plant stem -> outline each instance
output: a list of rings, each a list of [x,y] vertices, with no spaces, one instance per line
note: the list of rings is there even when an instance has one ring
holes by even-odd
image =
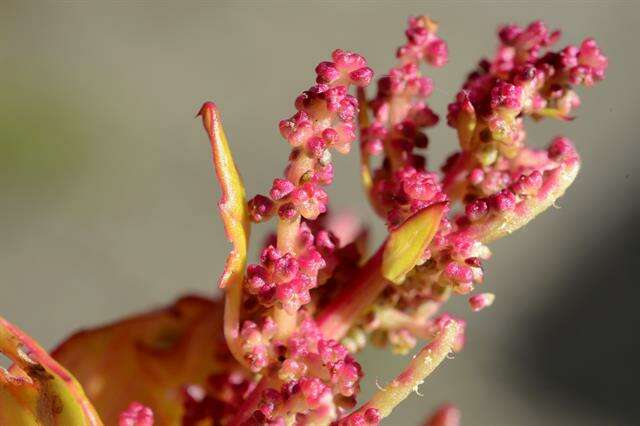
[[[449,321],[443,328],[439,335],[429,344],[422,349],[412,360],[404,371],[391,382],[374,394],[370,401],[348,417],[344,423],[349,425],[348,418],[357,413],[363,413],[368,409],[375,408],[383,418],[388,416],[396,406],[406,398],[413,391],[417,392],[418,388],[424,381],[447,356],[451,351],[460,328],[456,321]]]
[[[383,244],[361,269],[351,284],[344,287],[327,307],[319,313],[316,320],[323,333],[325,338],[339,340],[344,337],[357,318],[368,308],[369,308],[378,296],[390,282],[381,275],[380,267],[382,262],[385,244]]]
[[[264,376],[258,383],[251,393],[246,397],[242,404],[239,408],[236,415],[230,423],[230,426],[238,426],[242,424],[248,417],[252,415],[256,407],[260,401],[260,397],[263,391],[266,389],[268,382],[267,376]]]
[[[277,248],[280,253],[287,253],[296,254],[296,240],[298,235],[301,218],[299,214],[293,220],[280,220],[277,227]],[[281,306],[276,305],[273,309],[273,318],[277,325],[277,329],[276,338],[283,340],[289,337],[294,330],[296,325],[297,317],[296,313],[289,313]]]
[[[239,337],[240,323],[240,313],[242,301],[242,282],[234,282],[225,289],[224,317],[224,334],[227,345],[234,358],[242,365],[248,368],[248,364],[244,356],[244,352],[241,346],[242,343]]]

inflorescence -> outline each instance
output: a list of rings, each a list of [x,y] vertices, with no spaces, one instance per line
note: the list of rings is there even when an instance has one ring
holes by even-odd
[[[145,365],[153,365],[156,354],[165,354],[155,367],[159,372],[171,367],[171,352],[190,360],[167,381],[154,380],[154,393],[132,392],[133,404],[114,411],[104,407],[105,419],[133,426],[178,422],[189,426],[207,421],[223,425],[377,425],[452,352],[463,349],[466,321],[440,310],[451,295],[467,295],[470,309],[475,312],[491,306],[496,296],[488,292],[472,293],[483,284],[483,264],[491,255],[488,244],[519,229],[555,202],[575,179],[581,161],[570,140],[557,136],[545,150],[526,145],[525,120],[550,118],[570,121],[580,101],[574,87],[591,86],[604,79],[608,61],[592,38],[554,51],[561,34],[537,21],[524,28],[510,24],[498,30],[499,44],[494,57],[481,60],[448,107],[446,123],[457,132],[459,147],[438,170],[429,170],[424,152],[431,142],[426,131],[440,122],[440,116],[426,103],[435,85],[423,72],[424,66],[443,67],[448,61],[448,45],[437,35],[438,25],[427,17],[410,17],[405,42],[396,52],[397,64],[377,80],[375,96],[365,94],[375,75],[362,55],[338,49],[315,69],[315,84],[295,99],[295,114],[279,123],[280,134],[292,148],[283,175],[274,179],[269,190],[246,201],[241,179],[234,165],[216,106],[207,102],[200,112],[211,141],[215,167],[222,189],[220,212],[233,247],[219,285],[225,290],[225,311],[215,302],[186,298],[170,308],[117,325],[72,338],[53,354],[77,376],[99,408],[107,406],[105,392],[119,374],[98,374],[85,369],[78,342],[103,332],[99,341],[117,335],[119,348],[145,346]],[[389,235],[372,254],[366,254],[367,231],[354,221],[328,214],[329,198],[325,189],[334,180],[332,153],[348,154],[355,140],[360,139],[360,167],[363,186],[374,211],[385,221]],[[427,342],[398,377],[380,389],[367,403],[356,404],[363,372],[354,355],[369,341],[405,355],[421,341]],[[277,221],[275,232],[260,253],[258,263],[245,265],[250,224]],[[457,426],[461,412],[446,403],[425,424],[432,426]],[[210,337],[201,324],[214,324],[221,334]],[[198,353],[212,353],[211,360]]]

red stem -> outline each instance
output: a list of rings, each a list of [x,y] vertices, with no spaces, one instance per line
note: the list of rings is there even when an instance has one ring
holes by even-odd
[[[267,385],[267,376],[264,376],[249,395],[248,395],[239,408],[236,415],[231,422],[229,426],[238,426],[242,424],[246,419],[252,415],[256,408],[260,400],[260,397]]]
[[[385,244],[384,243],[360,270],[357,276],[349,285],[344,287],[327,307],[319,313],[316,319],[318,325],[327,339],[339,340],[344,337],[354,322],[375,300],[387,285],[389,281],[382,276],[380,270]]]

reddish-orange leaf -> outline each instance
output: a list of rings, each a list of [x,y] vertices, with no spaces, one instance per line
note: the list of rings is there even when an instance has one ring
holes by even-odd
[[[179,424],[183,413],[181,391],[183,384],[204,384],[207,377],[213,374],[232,370],[238,366],[227,350],[222,334],[222,303],[198,297],[185,297],[168,307],[133,317],[107,326],[80,332],[72,336],[53,352],[53,357],[70,370],[80,382],[106,424],[117,424],[118,416],[133,400],[153,409],[157,425]]]

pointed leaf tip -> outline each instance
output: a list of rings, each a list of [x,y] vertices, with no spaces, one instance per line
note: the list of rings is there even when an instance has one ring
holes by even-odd
[[[390,235],[385,248],[381,270],[384,277],[396,284],[402,283],[407,273],[411,271],[419,262],[438,229],[447,204],[443,202],[429,206],[418,212],[406,220],[403,224],[391,231]]]
[[[196,115],[196,117],[202,117],[204,127],[206,131],[209,135],[213,135],[214,121],[219,120],[218,114],[218,110],[216,104],[210,101],[206,101],[202,106]]]
[[[250,224],[243,182],[237,169],[222,125],[218,109],[214,102],[205,102],[199,111],[197,116],[202,117],[204,127],[209,137],[213,155],[213,162],[222,194],[219,204],[219,210],[228,239],[233,244],[233,248],[227,260],[223,274],[220,279],[219,286],[224,289],[231,281],[241,283],[246,259]]]

